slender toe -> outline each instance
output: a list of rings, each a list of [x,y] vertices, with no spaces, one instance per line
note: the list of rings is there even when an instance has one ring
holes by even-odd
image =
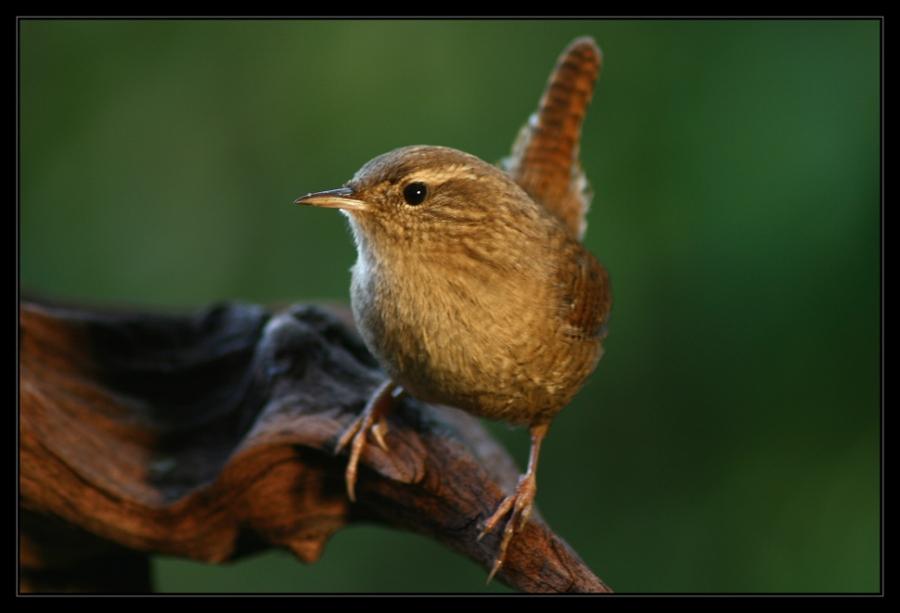
[[[367,403],[361,415],[356,418],[341,435],[335,448],[335,453],[340,453],[350,444],[350,456],[345,471],[345,482],[348,497],[352,502],[356,502],[355,489],[358,473],[358,464],[367,442],[367,435],[371,431],[377,443],[383,450],[389,451],[384,436],[387,431],[387,425],[384,416],[391,408],[397,386],[394,382],[387,380],[379,386]]]

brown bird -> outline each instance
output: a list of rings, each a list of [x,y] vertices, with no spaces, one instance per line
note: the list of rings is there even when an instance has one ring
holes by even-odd
[[[454,406],[479,416],[529,426],[532,440],[528,467],[515,489],[485,522],[479,540],[508,516],[495,562],[487,581],[501,568],[512,536],[527,523],[536,491],[536,472],[541,444],[555,415],[570,402],[600,360],[612,298],[606,269],[581,245],[590,193],[578,159],[581,126],[600,66],[601,54],[592,38],[578,38],[564,51],[552,73],[538,109],[522,129],[510,156],[499,168],[469,154],[446,147],[412,146],[389,151],[367,163],[341,188],[304,195],[295,203],[340,209],[348,217],[359,255],[352,271],[351,296],[353,314],[365,343],[390,377],[375,392],[360,416],[340,437],[336,449],[351,448],[346,474],[347,493],[353,501],[358,462],[370,431],[378,444],[387,451],[385,415],[402,390],[421,400]]]

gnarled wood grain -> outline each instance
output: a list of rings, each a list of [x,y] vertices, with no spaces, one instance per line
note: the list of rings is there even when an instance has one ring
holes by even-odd
[[[329,537],[343,526],[357,520],[376,521],[429,536],[489,568],[496,551],[496,534],[477,542],[479,525],[514,486],[519,472],[510,458],[471,415],[403,398],[389,420],[390,455],[370,444],[364,452],[355,505],[347,499],[342,479],[346,460],[331,453],[337,439],[383,376],[340,310],[299,305],[274,313],[256,305],[218,305],[189,316],[91,311],[23,302],[20,311],[20,574],[22,591],[140,592],[150,590],[148,556],[156,553],[218,563],[270,547],[285,547],[306,563],[317,561]],[[610,591],[537,515],[513,541],[500,580],[524,592]]]

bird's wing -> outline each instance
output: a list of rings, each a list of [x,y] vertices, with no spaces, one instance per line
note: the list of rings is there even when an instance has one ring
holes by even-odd
[[[607,271],[593,256],[590,252],[575,241],[570,240],[561,250],[560,260],[562,269],[557,276],[561,280],[559,293],[562,320],[566,325],[566,332],[570,337],[584,339],[604,339],[607,332],[607,325],[612,303],[611,290]]]
[[[563,221],[573,237],[581,241],[586,227],[586,213],[593,194],[579,162],[579,144],[582,123],[592,95],[601,64],[601,52],[592,38],[582,37],[573,41],[561,55],[549,79],[538,109],[520,131],[510,156],[502,161],[501,165],[530,196]]]

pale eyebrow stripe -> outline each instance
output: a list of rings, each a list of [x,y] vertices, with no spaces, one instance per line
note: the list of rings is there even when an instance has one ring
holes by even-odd
[[[432,169],[427,169],[411,173],[407,178],[408,182],[441,183],[453,179],[469,179],[478,180],[480,177],[465,165],[458,164],[442,168]]]

